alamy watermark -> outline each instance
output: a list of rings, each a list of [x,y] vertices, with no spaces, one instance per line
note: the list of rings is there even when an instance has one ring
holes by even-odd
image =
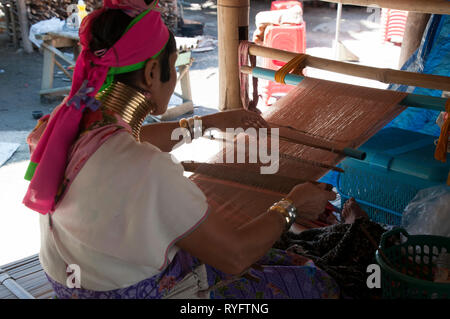
[[[68,288],[73,289],[75,288],[80,289],[81,287],[81,269],[79,265],[75,264],[72,264],[67,266],[66,271],[67,274],[66,285]]]
[[[276,174],[279,169],[279,128],[260,128],[258,129],[251,127],[244,130],[243,128],[226,128],[226,136],[231,139],[228,141],[218,140],[226,150],[225,163],[230,164],[236,163],[245,164],[248,157],[248,163],[260,163],[267,166],[260,166],[260,174]],[[209,128],[202,134],[201,130],[202,124],[202,120],[194,120],[194,136],[191,136],[188,129],[179,127],[173,131],[171,137],[172,141],[178,141],[182,136],[182,140],[174,146],[174,149],[186,143],[191,143],[192,139],[196,139],[219,129],[216,128]],[[247,134],[249,138],[236,139],[236,143],[233,142],[234,138],[241,134]],[[224,163],[222,158],[218,158],[215,163]],[[172,155],[172,160],[176,163],[180,162]],[[196,152],[195,145],[191,151]]]
[[[377,264],[370,264],[372,265],[368,265],[366,272],[370,274],[367,279],[366,282],[368,288],[371,289],[377,288],[381,288],[381,269],[379,265]]]

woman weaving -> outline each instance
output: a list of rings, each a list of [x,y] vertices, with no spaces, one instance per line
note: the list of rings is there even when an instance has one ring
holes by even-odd
[[[77,61],[71,93],[51,115],[43,118],[28,139],[32,155],[27,177],[31,182],[24,200],[25,205],[41,214],[41,244],[40,261],[59,298],[168,298],[173,297],[196,298],[331,298],[340,296],[337,284],[327,273],[292,253],[271,248],[296,219],[297,211],[315,216],[324,211],[327,201],[335,199],[335,194],[326,190],[324,185],[303,184],[294,188],[286,199],[282,199],[257,218],[237,229],[230,228],[217,214],[211,214],[204,194],[192,181],[184,177],[182,165],[172,162],[169,152],[178,141],[171,141],[171,134],[179,123],[160,123],[140,127],[147,114],[159,115],[165,112],[176,83],[175,63],[177,56],[174,38],[163,22],[154,2],[137,1],[104,1],[104,6],[84,19],[79,33],[83,50]],[[203,128],[261,127],[267,125],[257,113],[248,111],[230,111],[202,117]],[[81,288],[67,287],[67,267],[74,264],[80,267]],[[250,276],[239,276],[251,267]]]

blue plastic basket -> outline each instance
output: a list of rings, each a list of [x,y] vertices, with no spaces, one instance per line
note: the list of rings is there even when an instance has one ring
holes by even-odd
[[[363,161],[348,158],[341,163],[340,167],[344,169],[345,173],[338,176],[336,187],[341,196],[342,204],[351,197],[355,198],[373,221],[389,225],[401,225],[402,213],[407,205],[420,190],[445,183],[450,170],[450,163],[442,163],[434,160],[434,137],[396,128],[388,128],[379,132],[360,148],[366,152],[368,157]]]

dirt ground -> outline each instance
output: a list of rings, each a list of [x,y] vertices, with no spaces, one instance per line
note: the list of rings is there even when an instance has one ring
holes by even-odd
[[[32,117],[32,111],[41,111],[45,114],[49,113],[59,102],[42,103],[38,93],[40,89],[42,72],[42,54],[37,50],[31,54],[26,54],[20,50],[12,48],[4,34],[0,34],[0,143],[17,143],[21,145],[14,154],[0,169],[0,265],[37,253],[39,249],[39,237],[38,214],[25,208],[21,203],[27,184],[23,177],[29,158],[29,153],[25,141],[27,135],[37,122]],[[366,8],[344,7],[340,39],[352,52],[359,56],[362,64],[384,67],[396,68],[400,50],[397,46],[382,43],[379,21],[373,21],[373,12]],[[195,60],[190,72],[194,105],[218,109],[218,50],[217,45],[214,50],[201,53],[192,53]],[[335,36],[335,27],[336,9],[324,7],[318,8],[306,7],[304,13],[307,29],[307,53],[324,57],[333,58],[332,44]],[[204,22],[204,34],[217,39],[217,13],[214,5],[202,9],[201,4],[205,1],[185,0],[183,4],[184,18]],[[312,70],[308,74],[312,76],[377,87],[384,87],[382,84],[348,77],[339,77],[333,74]],[[270,1],[252,1],[250,16],[250,38],[255,29],[255,16],[258,12],[270,9]],[[55,86],[65,86],[69,85],[62,74],[56,73]],[[264,84],[261,80],[261,90]]]

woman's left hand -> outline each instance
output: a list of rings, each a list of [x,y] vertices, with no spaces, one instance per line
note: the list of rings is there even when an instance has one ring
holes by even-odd
[[[257,113],[253,111],[248,111],[243,109],[241,110],[236,110],[226,111],[218,113],[220,115],[217,120],[217,127],[224,131],[228,128],[232,129],[241,128],[245,130],[252,127],[255,128],[270,128],[269,124]]]

